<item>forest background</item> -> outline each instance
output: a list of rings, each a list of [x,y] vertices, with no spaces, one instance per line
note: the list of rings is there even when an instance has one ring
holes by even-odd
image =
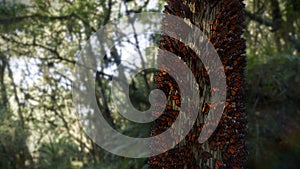
[[[73,110],[71,86],[72,82],[71,73],[74,68],[78,53],[84,46],[90,36],[108,22],[119,18],[127,14],[150,11],[155,12],[161,12],[164,8],[165,2],[161,0],[128,0],[124,1],[112,0],[35,0],[19,1],[0,0],[0,165],[0,169],[52,169],[56,169],[131,168],[147,168],[147,159],[131,159],[115,156],[105,151],[93,143],[82,131]],[[243,36],[247,42],[247,75],[247,100],[248,128],[247,145],[249,154],[247,167],[252,168],[288,169],[297,168],[300,160],[300,33],[300,0],[245,0],[246,10],[246,28]],[[124,133],[141,136],[147,135],[147,126],[141,128],[130,122],[123,119],[115,113],[106,117],[115,128]],[[143,88],[148,82],[143,81],[141,77],[136,77],[134,89],[134,97],[141,98],[139,103],[132,103],[143,110],[148,104],[145,91],[139,91],[139,87]],[[99,90],[100,108],[109,109],[109,92]],[[110,74],[101,73],[98,80],[99,89],[110,84]],[[116,64],[122,59],[117,50],[106,59],[105,65]]]

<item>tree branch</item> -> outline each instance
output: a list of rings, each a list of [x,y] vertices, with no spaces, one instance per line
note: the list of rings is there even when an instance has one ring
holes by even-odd
[[[26,46],[35,47],[39,47],[46,50],[51,52],[52,53],[56,56],[55,59],[59,59],[59,60],[68,62],[74,64],[75,64],[75,61],[67,59],[68,58],[64,58],[59,55],[58,51],[49,47],[45,46],[41,44],[35,43],[35,42],[31,44],[27,43],[23,43],[18,41],[13,38],[9,38],[3,35],[1,35],[1,39],[2,38],[7,41],[14,43],[18,45]]]
[[[70,15],[60,16],[48,16],[37,14],[29,15],[25,16],[11,17],[4,18],[0,18],[0,24],[6,25],[7,24],[14,22],[18,22],[28,19],[32,19],[49,20],[58,20],[71,19],[69,18],[75,15],[72,12]]]
[[[250,12],[246,10],[245,11],[245,15],[252,20],[257,22],[263,25],[273,27],[273,23],[271,21],[264,19],[257,15]]]

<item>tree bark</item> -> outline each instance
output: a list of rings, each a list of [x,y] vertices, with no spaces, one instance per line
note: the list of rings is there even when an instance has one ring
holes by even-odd
[[[7,61],[6,56],[2,53],[0,51],[0,81],[1,99],[0,106],[1,104],[1,109],[6,109],[7,107],[8,97],[7,99],[6,87],[4,82],[4,78],[5,70],[7,65]]]
[[[246,62],[245,55],[245,40],[241,38],[244,27],[244,5],[241,0],[223,0],[219,1],[209,0],[168,0],[163,13],[175,15],[190,21],[201,29],[212,43],[217,51],[224,66],[226,76],[227,90],[226,105],[220,123],[210,139],[202,144],[198,143],[198,137],[201,131],[204,121],[208,114],[209,108],[210,93],[211,89],[208,75],[200,59],[197,59],[194,52],[188,47],[181,48],[183,44],[178,40],[163,35],[160,44],[160,48],[171,52],[179,56],[189,66],[197,80],[199,87],[201,104],[198,118],[193,128],[182,142],[179,143],[175,148],[157,156],[153,157],[149,160],[150,168],[180,168],[184,169],[225,168],[242,168],[246,160],[247,152],[245,146],[245,135],[247,131],[247,122],[245,108],[245,94],[244,90],[245,86],[244,74],[244,70]],[[176,118],[179,112],[177,102],[171,99],[177,97],[180,90],[173,79],[168,75],[161,71],[156,76],[157,87],[162,90],[167,94],[168,104],[160,118],[156,120],[151,130],[153,136],[159,134],[169,128]]]

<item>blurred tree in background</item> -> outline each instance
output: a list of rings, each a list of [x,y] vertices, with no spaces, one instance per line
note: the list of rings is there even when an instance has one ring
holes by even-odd
[[[58,168],[140,168],[145,164],[145,159],[126,159],[112,155],[104,151],[96,145],[85,135],[77,121],[76,114],[73,110],[71,88],[72,80],[71,76],[77,59],[78,54],[90,36],[109,21],[119,18],[126,14],[140,12],[146,8],[150,1],[140,2],[123,2],[111,0],[102,0],[74,1],[63,0],[51,1],[33,0],[31,1],[0,1],[0,50],[1,84],[0,149],[0,168],[8,169],[13,168]],[[104,110],[104,115],[111,125],[120,130],[129,131],[132,127],[117,116],[110,114],[109,109],[109,92],[100,90],[111,81],[110,75],[98,71],[96,82],[98,86],[97,91],[100,108]],[[111,52],[110,57],[105,59],[106,65],[119,64],[121,59],[119,52]],[[158,10],[157,4],[152,4],[153,11]],[[137,89],[143,82],[136,84]]]
[[[247,71],[248,87],[247,91],[248,103],[248,117],[249,123],[248,148],[250,153],[248,163],[248,168],[278,168],[282,169],[289,168],[298,168],[298,163],[300,155],[300,128],[299,124],[300,120],[300,80],[299,68],[300,60],[299,46],[300,42],[300,18],[299,20],[300,13],[299,9],[300,5],[300,1],[286,0],[270,0],[264,1],[254,0],[246,1],[247,28],[244,35],[247,40],[247,52],[248,60]]]
[[[141,1],[129,0],[125,1],[109,0],[28,0],[24,1],[10,0],[0,0],[0,127],[0,168],[7,169],[27,168],[56,169],[129,168],[146,168],[147,159],[130,159],[111,155],[97,146],[84,134],[73,111],[71,85],[72,81],[71,74],[77,60],[78,53],[83,47],[90,36],[108,22],[119,18],[127,14],[145,11],[161,11],[166,1]],[[249,121],[248,149],[250,150],[248,168],[297,168],[300,155],[300,129],[299,125],[300,117],[300,66],[300,37],[300,0],[245,0],[246,5],[247,27],[244,37],[247,41],[247,54],[248,60],[247,75],[248,85],[247,89],[248,101],[247,105]],[[98,85],[97,91],[100,109],[106,110],[102,113],[114,128],[130,135],[135,128],[133,135],[147,135],[147,131],[137,127],[114,113],[109,113],[109,92],[99,89],[109,85],[111,76],[102,72],[97,72],[96,84]],[[116,50],[107,56],[104,66],[115,65],[122,61],[120,51]],[[131,87],[133,94],[146,93],[138,90],[149,83],[139,75]],[[143,95],[140,103],[132,103],[142,109],[148,106],[147,97]]]

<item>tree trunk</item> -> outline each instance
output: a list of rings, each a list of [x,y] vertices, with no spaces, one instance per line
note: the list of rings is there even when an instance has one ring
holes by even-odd
[[[179,143],[175,148],[157,156],[152,157],[149,161],[150,168],[178,168],[182,169],[227,168],[243,168],[243,165],[246,160],[247,152],[245,148],[245,135],[247,131],[247,122],[245,108],[245,95],[244,91],[245,85],[244,74],[244,70],[246,62],[245,55],[245,40],[241,38],[244,27],[244,5],[241,0],[223,0],[219,1],[213,0],[168,0],[163,13],[175,15],[190,21],[201,29],[214,46],[217,51],[224,66],[226,77],[227,88],[226,105],[220,122],[217,128],[209,140],[201,144],[197,141],[210,107],[210,84],[208,75],[201,61],[189,47],[183,47],[187,50],[182,50],[182,43],[175,39],[163,35],[160,44],[160,48],[178,55],[191,69],[196,79],[199,86],[201,104],[198,118],[193,128],[189,133],[184,140]],[[178,107],[178,103],[171,98],[177,98],[179,89],[173,78],[161,71],[156,76],[157,87],[165,92],[168,96],[168,104],[160,118],[156,120],[151,130],[152,137],[168,129],[175,120],[179,112]]]

